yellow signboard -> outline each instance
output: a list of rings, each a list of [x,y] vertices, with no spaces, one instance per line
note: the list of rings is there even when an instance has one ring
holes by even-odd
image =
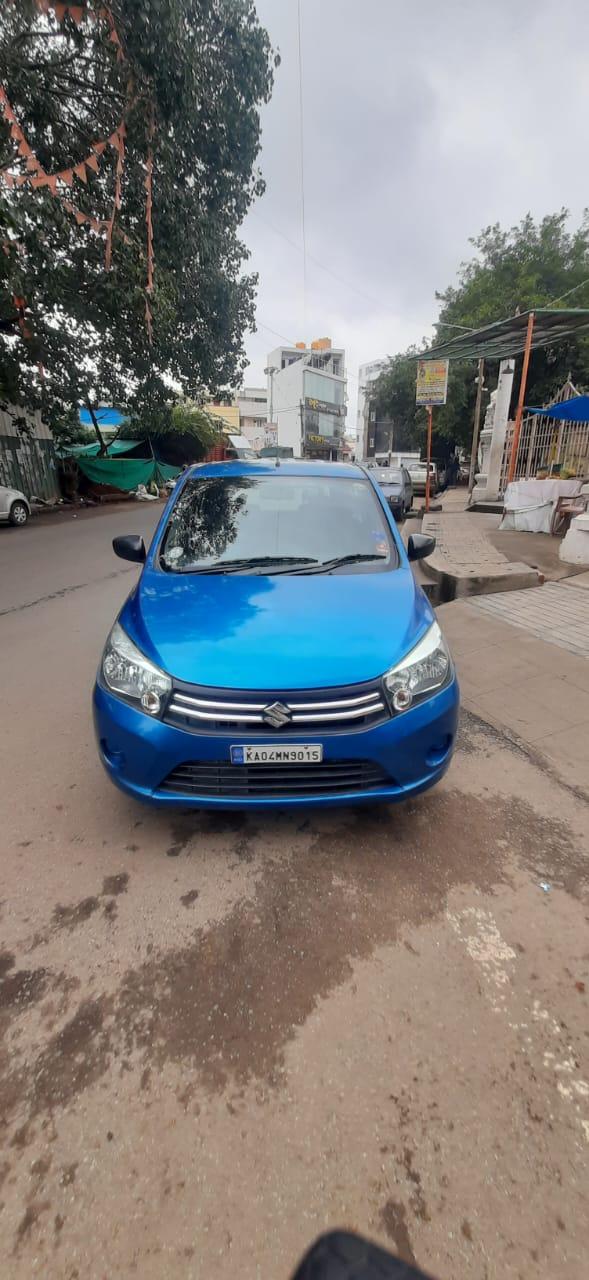
[[[448,372],[449,360],[419,360],[417,364],[416,405],[442,405],[446,403],[447,395]]]

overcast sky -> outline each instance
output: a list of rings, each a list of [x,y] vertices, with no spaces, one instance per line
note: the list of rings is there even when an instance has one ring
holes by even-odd
[[[530,211],[537,217],[566,205],[577,222],[589,200],[587,124],[589,117],[589,81],[586,58],[589,24],[588,0],[469,0],[425,0],[411,7],[407,0],[301,0],[307,284],[303,292],[297,31],[297,0],[256,0],[259,17],[281,55],[272,101],[263,111],[261,166],[268,188],[245,222],[242,234],[251,252],[249,267],[259,273],[257,332],[246,340],[250,363],[244,381],[263,384],[267,353],[285,337],[294,341],[327,335],[347,352],[350,429],[355,423],[358,365],[429,337],[437,313],[434,292],[454,282],[460,261],[469,255],[468,238],[493,221],[509,227]]]

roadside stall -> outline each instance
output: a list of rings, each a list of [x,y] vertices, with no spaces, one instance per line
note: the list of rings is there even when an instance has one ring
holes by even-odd
[[[588,441],[589,437],[589,395],[578,395],[542,408],[530,408],[526,410],[532,422],[537,419],[544,423],[548,434],[548,448],[538,448],[536,432],[532,433],[530,452],[533,444],[536,454],[536,476],[515,480],[508,484],[504,497],[504,512],[501,529],[561,534],[566,532],[572,518],[586,511],[587,502],[582,493],[584,481],[589,475]]]

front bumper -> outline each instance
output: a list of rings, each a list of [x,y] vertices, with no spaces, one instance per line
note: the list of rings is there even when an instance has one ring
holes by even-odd
[[[191,762],[230,764],[230,746],[240,742],[284,745],[284,739],[239,732],[227,736],[194,734],[162,723],[114,696],[97,683],[94,690],[94,720],[100,758],[111,780],[126,793],[138,799],[166,808],[255,809],[318,807],[400,800],[433,786],[445,773],[453,753],[458,719],[459,695],[456,677],[434,697],[374,727],[357,731],[301,733],[299,741],[322,743],[325,762],[366,761],[382,769],[383,781],[370,789],[285,797],[275,790],[267,796],[220,795],[194,795],[161,788],[174,769]],[[236,779],[241,766],[235,765]]]

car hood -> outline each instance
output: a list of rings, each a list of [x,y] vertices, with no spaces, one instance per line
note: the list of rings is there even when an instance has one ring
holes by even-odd
[[[381,675],[408,652],[430,625],[434,615],[423,593],[416,587],[410,568],[402,566],[397,571],[353,574],[256,576],[248,575],[174,575],[146,568],[122,612],[120,621],[142,651],[177,680],[216,687],[276,690],[335,686],[362,682]]]

